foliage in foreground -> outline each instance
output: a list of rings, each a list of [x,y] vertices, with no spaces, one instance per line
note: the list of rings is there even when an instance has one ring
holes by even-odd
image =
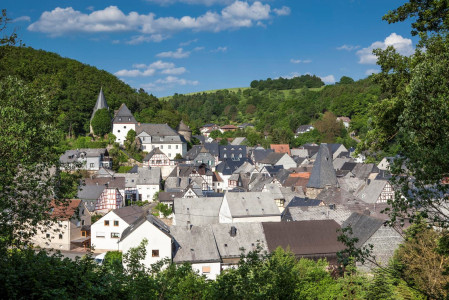
[[[121,254],[113,252],[107,254],[103,265],[97,265],[90,256],[73,261],[58,254],[51,256],[42,251],[37,253],[32,250],[2,250],[0,264],[0,289],[3,297],[11,299],[28,298],[50,299],[57,298],[74,299],[96,298],[123,299],[275,299],[382,299],[387,296],[396,299],[419,299],[405,285],[376,276],[372,279],[349,271],[342,277],[333,277],[328,264],[325,260],[296,259],[293,254],[280,248],[270,255],[266,255],[257,250],[249,252],[247,256],[242,256],[237,269],[227,269],[214,282],[194,272],[189,264],[177,265],[165,261],[146,268],[138,262],[146,255],[145,240],[137,247],[123,255],[123,261],[128,268],[123,268]]]

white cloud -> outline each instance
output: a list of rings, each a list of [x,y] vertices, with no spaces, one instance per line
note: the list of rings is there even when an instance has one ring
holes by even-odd
[[[326,75],[328,76],[324,76],[320,77],[323,82],[327,84],[334,84],[336,81],[334,75]]]
[[[291,59],[290,62],[294,64],[305,63],[311,63],[312,61],[308,59],[306,60],[295,59]]]
[[[400,54],[408,56],[414,53],[414,49],[412,45],[412,40],[408,39],[396,34],[397,33],[392,33],[383,41],[377,41],[373,43],[368,47],[360,49],[356,53],[359,57],[359,64],[374,64],[377,62],[377,58],[372,52],[376,48],[385,49],[389,46],[393,46],[396,50]]]
[[[16,18],[12,20],[12,23],[19,22],[30,22],[31,20],[32,19],[28,16],[22,16],[17,18]]]
[[[369,69],[365,71],[365,75],[370,75],[379,73],[379,70],[377,69]]]
[[[175,51],[170,51],[158,53],[156,56],[158,57],[169,58],[176,58],[176,59],[189,57],[191,52],[189,51],[184,51],[183,48],[179,48]]]
[[[361,47],[358,45],[349,45],[345,44],[339,47],[337,47],[337,50],[341,50],[352,51],[357,49]]]
[[[183,42],[179,44],[181,47],[187,46],[193,43],[195,43],[199,40],[198,39],[194,39],[192,40],[188,40],[190,41]]]
[[[177,3],[183,3],[193,5],[204,5],[209,6],[217,4],[220,5],[226,5],[233,2],[231,1],[233,0],[146,0],[146,1],[158,4],[158,5],[165,6],[171,5]]]
[[[224,47],[221,46],[217,47],[217,48],[210,51],[210,52],[215,53],[219,52],[223,52],[223,53],[227,51],[227,47]]]
[[[200,47],[196,47],[192,50],[196,52],[198,51],[201,51],[205,49],[205,47],[201,46]]]
[[[290,7],[284,6],[280,9],[276,9],[276,8],[272,10],[279,16],[283,16],[290,15],[291,11]]]
[[[156,84],[173,85],[197,85],[200,83],[197,81],[188,80],[181,78],[179,78],[175,76],[168,76],[165,78],[156,80],[155,82]]]
[[[259,1],[255,1],[251,3],[240,1],[234,1],[233,3],[223,8],[220,12],[212,11],[208,11],[202,15],[196,17],[188,16],[184,16],[180,18],[170,17],[161,17],[157,18],[154,13],[142,14],[133,11],[126,14],[120,10],[117,6],[109,6],[102,10],[93,11],[87,14],[69,7],[64,8],[58,7],[50,11],[46,11],[41,14],[39,20],[29,25],[27,30],[38,32],[46,33],[52,36],[59,36],[71,33],[100,33],[123,32],[136,32],[140,34],[131,38],[128,44],[136,44],[144,42],[157,42],[169,37],[171,34],[185,30],[198,31],[209,31],[214,32],[245,27],[251,27],[261,21],[270,19],[278,13],[267,4],[263,4]],[[286,11],[282,7],[279,11]]]
[[[176,67],[174,63],[170,62],[166,62],[159,60],[148,65],[140,63],[131,65],[134,69],[129,70],[125,69],[115,72],[114,74],[119,77],[145,77],[152,76],[156,74],[175,75],[179,75],[185,73],[187,70],[183,67]]]
[[[172,75],[178,75],[182,74],[186,72],[186,69],[184,67],[181,67],[177,68],[172,68],[166,69],[160,72],[163,74]]]
[[[94,11],[95,7],[94,9],[94,6],[89,6],[85,8],[90,11]]]

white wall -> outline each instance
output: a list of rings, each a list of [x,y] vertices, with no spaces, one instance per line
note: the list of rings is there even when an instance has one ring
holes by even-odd
[[[142,142],[142,147],[140,148],[144,151],[149,152],[153,150],[155,148],[159,148],[168,158],[172,160],[175,158],[176,154],[180,154],[184,157],[187,152],[187,148],[186,144],[181,143],[175,144],[171,143],[169,144],[157,143],[153,144],[146,141],[144,142],[146,143]]]
[[[232,218],[232,223],[236,223],[255,222],[280,222],[281,220],[281,216],[279,215],[280,216],[275,216],[257,217]]]
[[[91,244],[95,250],[110,250],[114,251],[118,250],[118,242],[123,232],[129,225],[119,217],[115,213],[111,211],[104,216],[91,226]],[[119,233],[119,238],[112,238],[110,233]],[[105,226],[104,224],[107,219],[109,222],[109,226]],[[119,222],[118,226],[114,226],[114,220]],[[104,237],[99,237],[99,233],[103,233]]]
[[[145,258],[142,262],[146,267],[150,267],[152,263],[153,264],[164,258],[168,258],[172,259],[172,243],[171,238],[162,232],[148,221],[145,222],[132,232],[132,233],[119,243],[119,249],[124,253],[128,252],[130,248],[138,247],[139,245],[145,237],[148,241],[147,247],[146,245],[147,254]],[[152,257],[152,250],[159,250],[159,257]]]
[[[139,200],[153,202],[153,198],[155,194],[159,191],[159,185],[136,185],[137,188],[140,195],[141,195],[141,199]]]
[[[136,125],[131,123],[129,124],[113,124],[113,133],[116,137],[116,142],[117,142],[121,145],[123,145],[124,142],[127,134],[130,129],[136,130]]]
[[[218,275],[220,274],[221,270],[221,263],[219,262],[211,262],[209,263],[193,263],[192,265],[192,269],[197,272],[201,275],[205,275],[207,279],[214,280],[215,280]],[[208,273],[203,273],[203,267],[210,267],[210,272]]]

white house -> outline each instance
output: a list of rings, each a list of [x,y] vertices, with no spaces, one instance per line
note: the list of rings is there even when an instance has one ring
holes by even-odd
[[[172,259],[172,255],[173,239],[170,233],[169,227],[155,217],[150,214],[139,218],[139,219],[134,222],[123,232],[119,242],[119,249],[122,253],[126,253],[132,248],[138,247],[145,238],[147,240],[146,251],[146,257],[142,262],[146,267],[150,267],[153,264],[165,258]]]
[[[176,156],[178,154],[184,157],[187,152],[187,144],[184,138],[169,126],[167,124],[163,124],[139,123],[136,128],[137,137],[141,140],[141,150],[149,152],[153,150],[153,149],[158,148],[172,161]]]
[[[131,224],[144,214],[144,212],[139,206],[128,206],[110,211],[91,226],[91,246],[96,250],[118,250],[118,242],[124,230]]]
[[[124,103],[123,103],[118,110],[115,115],[112,121],[113,127],[113,133],[116,137],[116,141],[121,145],[123,145],[126,138],[127,134],[130,129],[136,130],[137,121],[134,117],[131,112]]]
[[[72,170],[76,169],[80,169],[92,171],[97,171],[101,168],[108,168],[108,169],[112,167],[112,161],[109,157],[109,155],[106,148],[84,148],[82,149],[72,150],[68,150],[60,156],[60,160],[63,169]]]
[[[204,276],[208,279],[215,280],[217,275],[219,275],[221,271],[221,259],[216,245],[213,231],[211,225],[201,226],[196,226],[190,225],[188,226],[172,226],[170,229],[172,234],[175,239],[175,251],[173,257],[173,262],[179,264],[186,263],[186,262],[191,264],[193,270]]]
[[[224,197],[219,212],[219,223],[257,222],[281,222],[281,214],[271,193],[255,192],[227,192]]]
[[[138,191],[140,200],[152,202],[155,194],[160,191],[161,173],[161,168],[138,168],[138,176],[136,184],[136,187]]]

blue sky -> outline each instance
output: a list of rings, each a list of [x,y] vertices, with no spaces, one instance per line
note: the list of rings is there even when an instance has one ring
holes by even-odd
[[[93,0],[35,1],[7,0],[1,7],[7,9],[9,18],[14,20],[9,29],[14,27],[27,46],[54,52],[110,72],[135,88],[144,88],[147,92],[160,96],[214,89],[250,86],[251,80],[295,76],[311,73],[319,76],[328,84],[332,84],[344,75],[359,79],[378,70],[371,49],[393,45],[401,53],[407,55],[413,53],[416,41],[410,34],[410,24],[404,23],[391,25],[381,19],[386,12],[399,6],[406,1],[384,0],[313,0],[305,1],[269,0],[261,1],[209,0],[141,0],[113,1]]]

